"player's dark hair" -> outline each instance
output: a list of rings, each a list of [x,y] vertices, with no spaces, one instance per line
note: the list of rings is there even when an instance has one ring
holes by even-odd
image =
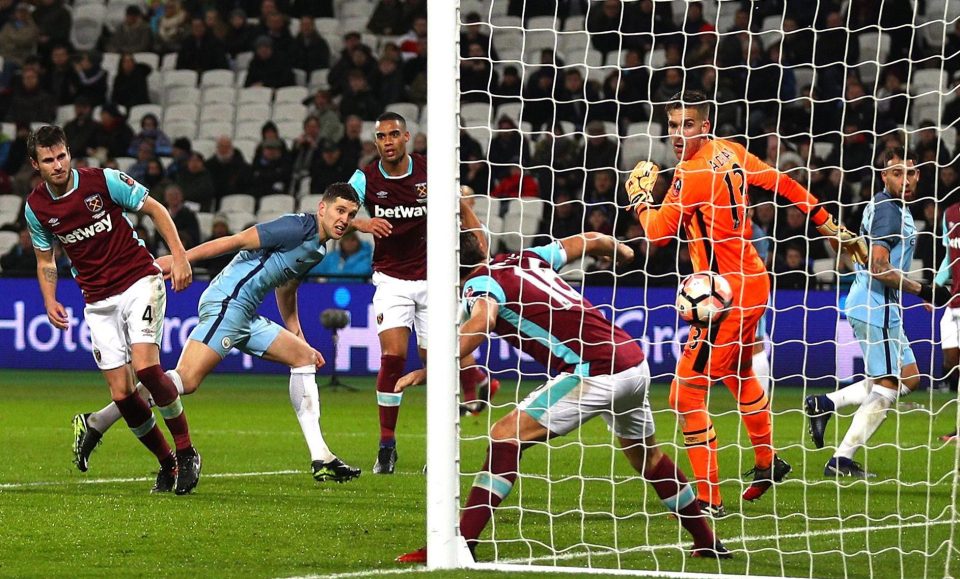
[[[918,164],[918,159],[915,153],[907,150],[904,147],[899,146],[885,149],[879,156],[880,169],[885,170],[888,164],[895,159],[899,159],[905,163],[909,160],[913,161],[915,165]]]
[[[360,205],[360,199],[355,189],[348,183],[339,182],[330,184],[323,193],[322,202],[329,204],[340,198],[355,204]]]
[[[478,266],[486,262],[486,256],[483,251],[476,231],[460,231],[460,277],[464,277],[472,271]]]
[[[399,123],[403,128],[405,130],[407,126],[405,118],[401,115],[397,113],[388,111],[383,113],[377,117],[376,122],[391,121],[395,121]]]
[[[699,90],[686,90],[675,94],[671,98],[664,106],[665,114],[669,117],[670,113],[676,110],[687,108],[692,108],[697,110],[699,115],[702,120],[710,120],[711,104],[705,93]]]
[[[37,161],[37,149],[40,147],[48,148],[60,144],[67,146],[67,142],[65,134],[62,128],[56,125],[45,125],[30,133],[27,143],[28,153],[31,159]]]

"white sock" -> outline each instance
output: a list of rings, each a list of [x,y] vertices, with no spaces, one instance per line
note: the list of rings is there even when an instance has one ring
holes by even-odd
[[[896,402],[899,393],[895,390],[876,385],[867,398],[854,415],[853,421],[837,450],[835,457],[852,458],[859,448],[866,444],[884,421],[888,411]]]
[[[88,424],[100,433],[104,433],[112,427],[122,416],[115,403],[112,402],[100,410],[91,414],[88,418]],[[165,372],[171,379],[174,383],[180,396],[184,394],[184,389],[181,377],[175,370],[169,370]],[[138,382],[136,388],[138,392],[147,403],[149,407],[153,408],[155,404],[149,392],[143,384]]]
[[[769,397],[770,393],[769,387],[771,378],[769,361],[765,352],[761,351],[754,354],[752,360],[752,366],[756,377],[764,391]]]
[[[899,394],[901,398],[902,397],[909,395],[912,391],[905,385],[901,383],[899,390]]]
[[[322,435],[319,422],[320,414],[320,404],[314,366],[291,368],[289,393],[291,404],[295,411],[311,455],[311,460],[328,462],[336,458],[326,444]]]
[[[856,383],[854,383],[833,392],[825,394],[834,404],[837,410],[844,407],[854,405],[862,405],[869,395],[872,383],[868,377]]]

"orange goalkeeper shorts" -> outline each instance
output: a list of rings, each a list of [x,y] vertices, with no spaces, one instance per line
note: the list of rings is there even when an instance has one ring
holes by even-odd
[[[696,384],[706,377],[712,380],[719,380],[731,376],[746,376],[752,369],[753,350],[758,326],[766,310],[766,304],[748,306],[734,306],[728,316],[721,322],[707,328],[691,327],[689,334],[676,370],[676,378]]]

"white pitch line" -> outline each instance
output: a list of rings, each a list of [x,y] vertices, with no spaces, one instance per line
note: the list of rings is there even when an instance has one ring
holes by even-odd
[[[69,485],[129,483],[153,481],[155,477],[130,477],[126,478],[75,479],[57,481],[41,481],[18,483],[0,483],[0,490],[39,487]],[[222,478],[226,479],[265,476],[273,476],[297,474],[302,474],[307,471],[295,470],[281,470],[275,471],[232,473],[218,473],[204,474],[202,478]]]
[[[554,556],[546,556],[530,558],[507,559],[493,563],[480,563],[474,568],[478,570],[529,572],[565,572],[541,567],[528,567],[534,563],[544,561],[558,561],[584,557],[599,557],[636,552],[652,551],[662,549],[688,549],[689,545],[681,543],[672,544],[644,545],[623,550],[617,553],[606,551],[590,553],[584,551],[567,553]],[[813,536],[836,535],[872,531],[898,530],[907,528],[933,526],[960,522],[947,520],[941,521],[906,523],[893,525],[820,530],[808,532],[772,535],[731,537],[723,539],[726,545],[741,544],[762,541],[800,539]],[[287,579],[347,579],[374,575],[397,575],[424,572],[429,569],[421,566],[386,569],[376,569],[353,572],[291,577]],[[679,575],[668,570],[641,572],[649,576],[671,577]],[[631,570],[598,569],[591,571],[605,573],[612,572],[629,575]]]

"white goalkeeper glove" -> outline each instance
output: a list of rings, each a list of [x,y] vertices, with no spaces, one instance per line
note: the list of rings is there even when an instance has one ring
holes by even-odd
[[[842,251],[848,255],[855,262],[863,266],[867,266],[869,249],[863,238],[855,235],[843,225],[838,225],[832,216],[822,224],[816,227],[818,231],[821,235],[825,236],[835,251]]]
[[[645,210],[653,201],[653,192],[658,176],[659,168],[655,163],[648,161],[640,161],[634,168],[626,181],[625,186],[630,202],[630,207],[638,212]]]

